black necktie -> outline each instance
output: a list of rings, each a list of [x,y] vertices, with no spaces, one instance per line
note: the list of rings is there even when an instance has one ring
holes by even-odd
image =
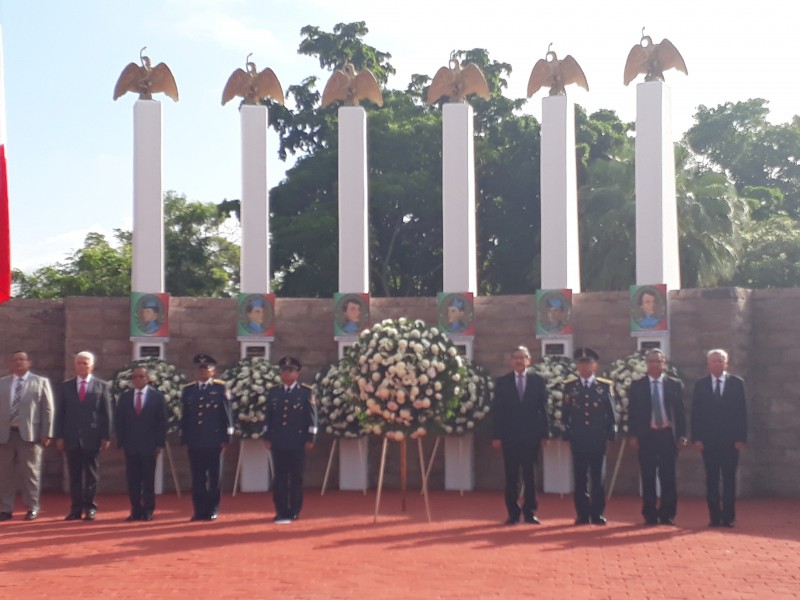
[[[721,379],[717,378],[715,382],[714,394],[715,398],[719,399],[721,396]]]

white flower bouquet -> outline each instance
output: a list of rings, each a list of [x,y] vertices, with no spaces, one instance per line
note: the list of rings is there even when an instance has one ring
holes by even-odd
[[[438,411],[434,419],[439,428],[447,434],[461,435],[473,431],[477,423],[489,413],[493,396],[494,382],[484,369],[474,364],[466,358],[462,358],[466,373],[462,381],[462,395],[455,395],[438,405]]]
[[[280,376],[278,367],[261,357],[242,359],[221,375],[230,394],[235,433],[245,439],[259,439],[263,433],[266,411],[266,402],[267,390],[271,387],[281,384]]]
[[[541,361],[534,364],[531,369],[545,380],[548,395],[547,400],[547,405],[549,421],[549,432],[551,438],[563,438],[564,433],[563,414],[564,395],[563,390],[564,382],[572,375],[576,374],[576,364],[571,358],[564,356],[554,356],[548,355],[543,357]]]
[[[181,409],[180,400],[182,389],[186,382],[185,376],[177,371],[176,367],[160,359],[149,358],[136,360],[119,371],[113,376],[111,391],[115,406],[123,392],[134,388],[131,379],[132,371],[138,367],[143,367],[148,370],[150,378],[149,385],[163,394],[167,413],[167,420],[168,434],[180,429]]]
[[[357,404],[357,399],[352,390],[350,375],[352,364],[348,358],[344,358],[338,363],[330,366],[327,371],[321,371],[315,377],[313,388],[318,404],[318,423],[320,430],[337,437],[354,438],[361,437],[367,433],[362,426],[361,409]]]
[[[631,383],[645,376],[647,371],[644,352],[636,352],[628,356],[614,361],[603,375],[612,381],[615,404],[615,411],[618,416],[619,431],[625,434],[628,432],[628,414],[629,392]],[[665,369],[665,374],[674,377],[679,376],[676,368],[668,364]]]

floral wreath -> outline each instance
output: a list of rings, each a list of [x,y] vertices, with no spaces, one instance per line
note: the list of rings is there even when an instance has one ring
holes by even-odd
[[[111,388],[111,393],[116,406],[123,392],[134,388],[131,379],[133,369],[141,367],[145,368],[149,374],[149,385],[163,394],[167,417],[167,432],[171,433],[179,430],[181,417],[181,404],[180,400],[183,386],[186,382],[185,376],[177,370],[175,366],[160,359],[152,358],[147,358],[134,361],[116,373],[113,378]]]
[[[560,439],[564,437],[565,430],[563,422],[563,410],[564,400],[563,387],[566,380],[576,372],[576,366],[575,361],[566,356],[546,355],[530,369],[545,380],[547,393],[547,408],[549,419],[549,437]]]
[[[280,375],[278,367],[262,357],[243,358],[223,373],[221,377],[231,396],[231,407],[233,416],[235,433],[244,439],[259,439],[263,432],[266,413],[266,395],[269,388],[281,383]]]
[[[349,374],[351,363],[348,359],[343,359],[338,363],[330,366],[327,371],[321,371],[315,377],[313,388],[318,404],[318,423],[320,430],[337,437],[354,438],[361,437],[367,433],[362,426],[361,409],[356,403],[356,398],[352,392]]]

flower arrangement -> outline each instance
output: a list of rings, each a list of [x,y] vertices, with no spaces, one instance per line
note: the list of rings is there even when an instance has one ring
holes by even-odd
[[[460,396],[454,396],[439,405],[439,410],[434,420],[439,427],[447,434],[463,434],[472,431],[478,422],[488,415],[491,407],[490,403],[493,397],[494,381],[483,368],[462,357],[467,373],[464,382],[464,394]]]
[[[385,320],[364,331],[339,363],[318,377],[320,406],[326,431],[353,436],[360,430],[399,441],[408,437],[415,439],[430,432],[467,433],[488,411],[488,397],[491,393],[492,383],[463,357],[459,356],[457,349],[446,334],[434,327],[428,327],[423,321],[401,318]]]
[[[327,371],[321,371],[315,377],[313,388],[318,404],[318,424],[321,430],[338,437],[355,438],[363,436],[366,432],[362,426],[361,409],[356,402],[356,397],[352,392],[350,376],[352,361],[348,358],[344,358],[336,364],[330,366]]]
[[[563,386],[566,380],[576,372],[576,364],[571,358],[564,356],[556,356],[548,355],[543,357],[541,361],[534,364],[531,369],[545,380],[547,392],[547,405],[549,420],[549,432],[551,438],[563,438],[565,430],[563,423]]]
[[[245,439],[259,439],[262,435],[266,413],[266,400],[267,390],[273,386],[281,383],[278,367],[261,357],[243,358],[221,375],[231,396],[231,407],[233,415],[235,433]]]
[[[627,434],[629,413],[628,414],[629,392],[631,383],[645,376],[647,371],[644,352],[636,352],[623,358],[613,361],[604,375],[613,382],[613,389],[616,413],[620,432]],[[665,374],[672,377],[679,377],[677,369],[673,366],[668,364],[665,369]]]
[[[131,379],[132,372],[135,368],[143,367],[148,370],[150,377],[149,385],[163,394],[167,415],[167,425],[169,434],[180,429],[181,409],[181,404],[180,400],[182,389],[186,381],[185,376],[177,371],[176,367],[160,359],[152,358],[136,360],[119,371],[114,376],[112,381],[111,392],[116,405],[124,391],[134,388]]]

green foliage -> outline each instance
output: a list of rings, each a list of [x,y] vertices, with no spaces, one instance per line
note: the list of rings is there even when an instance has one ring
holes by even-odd
[[[238,285],[239,247],[224,236],[221,229],[231,209],[231,200],[221,203],[222,210],[215,205],[187,201],[185,197],[168,191],[164,199],[165,229],[165,271],[166,291],[177,296],[222,296],[232,294]],[[29,274],[15,269],[13,276],[16,297],[31,298],[58,298],[70,296],[128,296],[131,292],[131,232],[115,229],[113,244],[100,233],[88,233],[83,247],[73,252],[62,262],[42,267]]]
[[[800,222],[785,215],[774,215],[767,219],[755,222],[744,234],[741,254],[736,271],[727,284],[750,288],[785,287],[800,287]]]

